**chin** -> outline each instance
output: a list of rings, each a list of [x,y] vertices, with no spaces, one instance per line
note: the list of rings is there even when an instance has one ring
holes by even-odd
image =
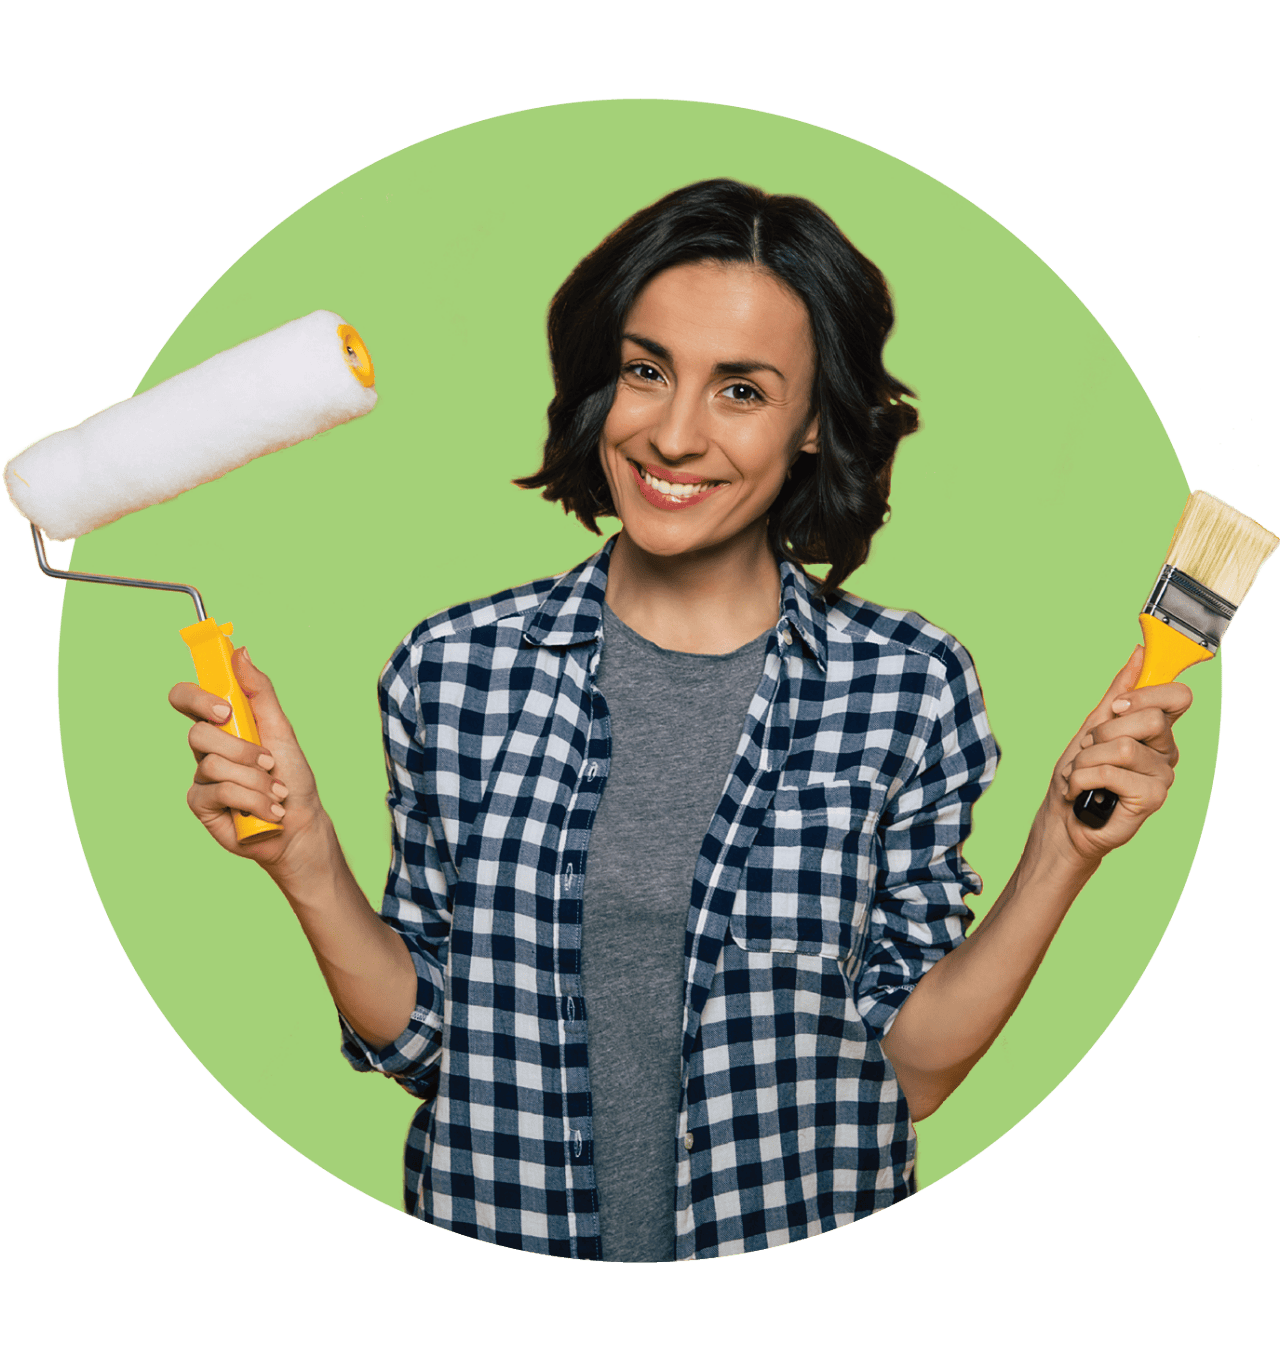
[[[659,557],[675,557],[696,551],[708,544],[699,537],[686,532],[676,531],[646,531],[644,527],[637,528],[624,522],[622,528],[631,545],[648,555]]]
[[[673,522],[669,525],[643,521],[647,516],[637,516],[641,521],[623,522],[623,530],[632,545],[644,554],[657,558],[668,559],[694,555],[727,545],[741,534],[726,529],[721,525],[707,525],[701,528],[692,524]]]

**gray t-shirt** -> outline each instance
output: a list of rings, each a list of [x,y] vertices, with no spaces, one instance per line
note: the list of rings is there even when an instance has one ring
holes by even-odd
[[[605,605],[602,653],[595,680],[610,710],[611,767],[591,832],[585,879],[581,961],[587,1017],[589,1075],[603,1255],[611,1261],[666,1261],[674,1257],[674,1200],[683,1018],[684,946],[695,866],[762,672],[768,632],[728,655],[700,655],[664,650],[629,628]]]

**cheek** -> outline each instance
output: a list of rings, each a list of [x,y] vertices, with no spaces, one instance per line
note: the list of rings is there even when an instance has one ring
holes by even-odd
[[[602,432],[602,446],[606,449],[625,443],[644,432],[649,423],[648,404],[621,386],[615,396]]]
[[[606,419],[601,436],[602,450],[606,450],[617,443],[622,436],[623,423],[619,416],[616,400]]]
[[[791,462],[791,444],[780,444],[775,431],[753,430],[751,436],[743,439],[738,446],[738,460],[743,473],[763,489],[775,489],[781,485],[785,478]]]
[[[622,416],[617,399],[607,417],[600,436],[599,452],[601,465],[607,479],[617,479],[626,468],[620,467],[620,458],[625,458],[625,453],[620,450],[619,445],[627,440],[630,425]]]

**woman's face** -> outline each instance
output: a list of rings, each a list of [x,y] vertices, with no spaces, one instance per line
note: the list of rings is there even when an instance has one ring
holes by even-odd
[[[669,268],[652,279],[638,296],[625,321],[619,380],[602,436],[601,460],[625,534],[644,552],[666,557],[712,548],[754,532],[764,541],[765,517],[796,457],[817,451],[818,418],[810,411],[816,356],[806,307],[776,276],[751,266],[706,261]]]

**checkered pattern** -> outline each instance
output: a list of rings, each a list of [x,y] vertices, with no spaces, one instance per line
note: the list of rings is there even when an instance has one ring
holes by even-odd
[[[975,801],[992,779],[998,755],[970,657],[954,640],[916,615],[880,608],[849,596],[824,606],[803,573],[783,562],[781,617],[768,643],[764,670],[695,871],[687,928],[682,1101],[671,1144],[677,1164],[676,1257],[703,1257],[763,1248],[848,1223],[912,1192],[916,1141],[906,1104],[878,1043],[923,972],[960,941],[972,917],[963,898],[982,884],[960,855]],[[344,1052],[356,1069],[383,1071],[423,1100],[406,1142],[406,1209],[441,1226],[504,1245],[561,1256],[600,1257],[585,1006],[579,974],[582,885],[591,825],[609,769],[608,711],[594,684],[610,545],[578,569],[428,618],[396,650],[381,679],[394,844],[382,917],[404,936],[419,975],[418,1005],[404,1034],[375,1051],[344,1024]]]

